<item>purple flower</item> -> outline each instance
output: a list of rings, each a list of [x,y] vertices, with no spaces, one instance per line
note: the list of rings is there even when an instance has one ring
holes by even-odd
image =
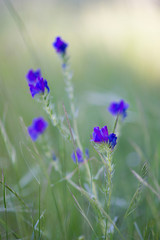
[[[120,100],[120,102],[112,102],[109,107],[108,110],[112,115],[122,115],[122,116],[124,119],[127,115],[127,109],[129,108],[129,104],[124,102],[123,100]]]
[[[108,131],[108,130],[107,126],[105,126],[100,129],[99,127],[95,127],[93,130],[92,138],[91,141],[95,141],[94,142],[99,144],[104,143],[109,144],[109,145],[112,149],[113,150],[116,144],[116,140],[117,140],[116,134],[112,133],[109,136]]]
[[[33,141],[36,141],[39,136],[40,135],[44,132],[48,125],[48,123],[41,117],[33,119],[32,124],[32,125],[28,127],[28,132],[30,136]]]
[[[84,162],[83,158],[83,154],[81,150],[78,148],[77,147],[76,153],[76,157],[74,151],[71,156],[75,164],[78,160],[78,163],[80,163]],[[76,158],[77,155],[77,160]]]
[[[93,138],[92,141],[96,142],[97,143],[107,142],[106,143],[108,142],[108,130],[107,126],[102,127],[104,128],[99,129],[99,127],[95,127],[93,132],[93,136],[92,134]]]
[[[53,47],[55,48],[57,53],[59,53],[63,55],[65,55],[66,51],[66,49],[68,46],[69,45],[60,38],[62,37],[57,37],[53,43]]]
[[[41,77],[41,73],[40,69],[38,69],[35,71],[31,69],[32,70],[29,70],[26,76],[28,82],[32,82],[37,81],[35,80],[39,77]]]
[[[109,141],[109,145],[112,149],[112,151],[117,143],[116,140],[117,142],[117,138],[116,134],[112,133],[108,136]]]
[[[34,98],[35,95],[38,94],[44,94],[45,90],[45,87],[48,91],[48,94],[50,90],[48,86],[47,80],[43,79],[43,77],[41,77],[41,75],[40,70],[38,70],[34,72],[33,70],[29,70],[28,74],[26,76],[28,83],[29,88],[32,96]]]

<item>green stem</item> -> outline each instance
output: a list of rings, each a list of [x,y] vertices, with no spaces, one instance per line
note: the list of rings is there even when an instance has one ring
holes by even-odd
[[[106,196],[107,199],[108,197],[107,205],[107,213],[109,214],[110,205],[111,201],[112,189],[112,175],[113,177],[112,171],[113,173],[112,160],[111,155],[108,151],[108,154],[106,158],[107,166],[108,166],[106,170],[107,170],[107,182],[106,186],[107,190],[106,188],[107,191],[106,192],[108,196],[109,197]],[[106,225],[105,236],[106,240],[108,240],[107,232],[108,228],[107,219],[106,220]]]
[[[71,140],[71,138],[70,134],[68,130],[61,120],[59,119],[58,118],[54,108],[54,106],[51,102],[50,97],[49,95],[44,95],[43,98],[43,103],[44,107],[43,107],[46,112],[49,116],[49,118],[50,118],[53,125],[53,126],[57,127],[62,136],[66,139]]]
[[[72,75],[69,67],[68,60],[69,58],[66,56],[65,55],[62,59],[64,65],[65,63],[66,67],[63,69],[64,81],[66,85],[66,91],[68,95],[68,97],[70,101],[70,105],[73,121],[73,126],[74,132],[76,136],[76,141],[78,148],[80,148],[83,153],[83,148],[81,143],[80,140],[77,124],[76,118],[75,115],[74,95],[74,90],[72,82]],[[94,194],[96,198],[98,198],[95,185],[93,181],[92,183],[92,178],[89,166],[88,161],[85,161],[85,166],[88,178],[88,181],[91,186],[93,194]]]
[[[90,197],[90,196],[84,189],[80,187],[71,180],[70,179],[66,179],[68,183],[69,183],[76,189],[83,194],[86,198],[91,204],[91,205],[95,211],[98,215],[98,216],[100,219],[100,224],[102,228],[102,232],[104,233],[104,224],[102,222],[104,218],[104,217],[112,224],[119,234],[121,238],[121,239],[125,240],[124,239],[121,233],[115,224],[112,220],[107,212],[102,208],[97,200]]]
[[[113,173],[112,164],[112,159],[110,154],[108,154],[108,175],[107,173],[108,177],[107,175],[108,181],[108,187],[107,185],[108,189],[108,198],[107,209],[109,213],[110,204],[111,200],[112,188],[112,171]]]
[[[117,125],[119,117],[119,113],[116,118],[113,130],[113,134],[115,132]]]

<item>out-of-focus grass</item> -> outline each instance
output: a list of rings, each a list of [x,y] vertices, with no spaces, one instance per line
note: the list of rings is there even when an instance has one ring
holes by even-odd
[[[79,109],[78,125],[83,145],[90,148],[91,155],[95,155],[90,145],[90,137],[93,127],[98,125],[102,126],[106,124],[111,132],[113,125],[113,119],[106,110],[111,100],[125,98],[130,105],[128,117],[124,122],[115,157],[115,169],[113,197],[129,202],[137,188],[138,183],[130,170],[131,168],[139,172],[143,162],[148,160],[150,168],[149,180],[154,186],[155,180],[159,182],[159,163],[160,147],[159,132],[160,128],[159,93],[160,84],[159,55],[158,49],[160,48],[159,8],[152,4],[134,5],[127,5],[96,3],[82,4],[78,7],[66,2],[36,1],[14,1],[14,7],[24,22],[38,57],[40,64],[36,64],[33,58],[28,51],[16,24],[3,1],[0,1],[0,8],[0,118],[3,119],[5,113],[5,128],[11,142],[16,150],[17,155],[16,164],[12,164],[7,153],[2,136],[0,134],[0,152],[1,168],[5,172],[6,182],[16,188],[17,192],[22,190],[18,183],[28,171],[36,169],[32,174],[33,179],[44,176],[43,168],[38,158],[30,154],[33,145],[27,140],[19,118],[21,115],[27,127],[31,122],[33,118],[42,114],[47,118],[40,106],[30,96],[25,76],[29,68],[41,68],[43,76],[47,79],[55,100],[58,104],[57,108],[62,112],[62,104],[66,99],[60,64],[52,46],[53,39],[60,34],[69,44],[68,51],[71,57],[71,63],[74,74],[75,95],[75,102]],[[74,202],[65,184],[57,184],[54,191],[59,210],[60,219],[58,220],[55,203],[50,190],[46,187],[47,197],[43,203],[47,208],[46,216],[42,221],[49,234],[57,239],[61,239],[60,226],[55,233],[49,223],[59,224],[62,220],[65,227],[66,239],[75,239],[85,231],[86,239],[90,234],[90,229],[81,223],[83,219],[75,207]],[[137,222],[140,229],[144,231],[146,225],[159,220],[159,216],[156,210],[159,205],[155,197],[146,189],[142,195],[139,208],[131,218],[127,226],[131,235],[135,230],[133,221]],[[74,168],[70,155],[72,151],[72,147],[63,142],[56,129],[53,129],[50,124],[48,131],[51,145],[62,162],[64,173]],[[23,225],[18,230],[14,220],[14,214],[9,214],[8,223],[14,229],[21,233],[23,228],[26,235],[30,230],[29,224],[22,224],[23,220],[28,219],[27,213],[21,214],[17,211],[17,221]],[[24,186],[25,199],[30,205],[34,196],[38,196],[38,182],[34,180]],[[19,202],[14,199],[7,192],[8,200],[7,206],[19,206]],[[115,204],[112,213],[121,215],[123,209]],[[32,208],[38,205],[38,197],[35,197]],[[38,220],[38,212],[37,214],[32,224]],[[53,182],[59,179],[56,173]],[[93,173],[96,169],[92,162]],[[67,200],[63,202],[65,195]],[[72,229],[76,229],[74,233]],[[3,218],[3,211],[1,217]]]

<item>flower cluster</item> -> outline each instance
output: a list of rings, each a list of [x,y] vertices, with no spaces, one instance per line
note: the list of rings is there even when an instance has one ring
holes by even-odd
[[[29,88],[32,96],[34,98],[35,95],[38,94],[44,94],[45,92],[45,88],[46,88],[48,92],[48,94],[50,90],[48,86],[47,80],[43,79],[43,77],[41,77],[41,73],[39,69],[35,71],[31,69],[31,71],[30,69],[26,76],[28,83]]]
[[[46,88],[48,92],[48,94],[50,90],[48,86],[47,80],[46,80],[41,76],[41,72],[39,68],[35,71],[31,69],[32,70],[29,70],[26,76],[28,84],[33,99],[36,94],[40,95],[44,95],[45,91]],[[109,134],[107,126],[105,126],[100,129],[98,126],[93,129],[93,132],[91,140],[92,141],[97,144],[102,144],[108,147],[112,150],[113,150],[117,143],[117,137],[115,133],[114,133],[118,120],[118,118],[117,118],[113,132],[113,133]],[[41,118],[36,118],[38,119],[34,119],[32,125],[28,127],[28,132],[34,142],[37,139],[39,135],[43,133],[47,126],[48,125],[46,121]],[[123,101],[125,100],[121,100],[118,102],[112,102],[109,107],[108,109],[111,114],[115,116],[119,116],[121,115],[123,119],[127,116],[127,110],[129,106],[130,105]],[[58,36],[53,43],[53,46],[58,54],[60,54],[60,55],[64,61],[63,64],[65,65],[66,50],[69,44],[62,40],[62,38]],[[78,159],[78,163],[84,162],[83,153],[80,148],[77,148],[76,152],[72,154],[72,158],[75,163]],[[85,154],[87,160],[89,157],[88,149]]]
[[[33,119],[32,126],[31,124],[28,128],[28,132],[30,136],[33,141],[36,141],[39,136],[40,135],[45,131],[48,125],[48,123],[41,117]]]
[[[117,115],[121,115],[124,119],[127,115],[127,112],[126,112],[129,107],[129,104],[124,102],[123,100],[120,100],[120,102],[112,102],[109,107],[108,110],[112,115],[116,116]]]
[[[108,144],[111,149],[113,150],[116,144],[117,144],[116,140],[117,142],[117,138],[116,134],[112,133],[109,136],[108,131],[108,130],[107,126],[105,126],[100,129],[99,127],[95,127],[93,130],[92,138],[91,141],[95,141],[93,142],[100,144],[104,143]]]
[[[55,48],[56,52],[60,54],[65,55],[66,51],[66,49],[68,46],[69,45],[60,38],[62,37],[57,37],[53,43],[53,47]]]

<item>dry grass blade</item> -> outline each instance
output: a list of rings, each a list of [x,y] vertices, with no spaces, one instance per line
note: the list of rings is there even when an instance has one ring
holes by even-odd
[[[87,217],[85,213],[81,207],[79,203],[76,198],[72,192],[68,186],[68,188],[76,204],[77,205],[80,212],[89,225],[92,230],[97,237],[95,230],[94,232],[94,227],[93,229],[92,225]]]
[[[29,209],[29,208],[21,198],[14,190],[5,183],[5,185],[4,182],[0,180],[0,184],[4,185],[7,190],[8,189],[11,193],[13,193],[18,200],[28,209]]]
[[[122,237],[120,238],[124,240],[124,239],[120,231],[113,221],[112,220],[111,218],[106,212],[95,199],[92,199],[90,195],[82,188],[80,187],[72,181],[70,180],[68,180],[68,181],[71,185],[85,196],[92,206],[95,211],[98,215],[98,216],[102,218],[102,217],[108,219],[108,220],[114,227],[119,234],[119,236]]]
[[[11,159],[13,164],[15,163],[16,159],[16,153],[15,149],[12,145],[10,141],[6,131],[4,125],[1,120],[0,118],[0,130],[5,143],[6,148],[8,152],[8,156],[9,155]]]
[[[137,206],[138,202],[139,202],[142,191],[142,186],[143,186],[141,182],[138,185],[138,187],[131,200],[128,208],[126,212],[124,217],[128,217],[131,213],[133,213]],[[142,167],[141,171],[142,179],[145,180],[143,179],[147,176],[148,172],[148,164],[149,163],[145,162]]]
[[[137,174],[133,169],[132,172],[137,179],[145,186],[149,188],[158,198],[160,201],[160,194],[150,185],[138,174]]]

